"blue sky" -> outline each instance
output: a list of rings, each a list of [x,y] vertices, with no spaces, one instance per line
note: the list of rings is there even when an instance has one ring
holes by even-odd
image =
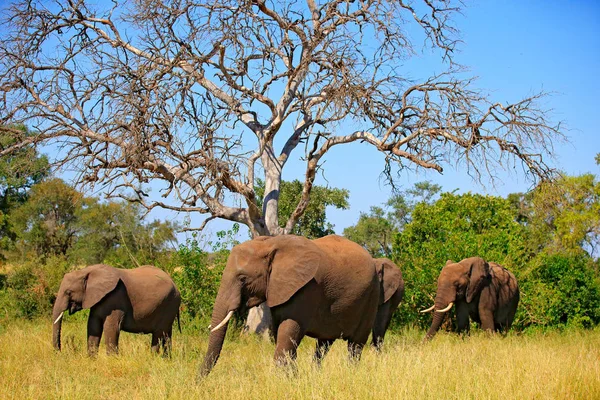
[[[546,102],[545,106],[554,110],[553,120],[566,122],[570,144],[556,143],[556,159],[550,163],[564,172],[574,175],[589,172],[600,174],[600,167],[595,164],[594,157],[600,150],[600,108],[599,104],[600,84],[600,1],[482,1],[467,2],[463,15],[457,19],[456,25],[461,31],[462,41],[456,59],[459,63],[468,66],[472,75],[479,77],[476,87],[489,91],[494,100],[502,102],[516,101],[541,90],[555,93]],[[370,206],[381,204],[389,198],[391,191],[381,176],[384,163],[383,156],[369,147],[358,143],[333,148],[326,157],[324,176],[318,176],[316,184],[348,189],[350,193],[350,210],[328,210],[328,218],[335,226],[336,232],[341,233],[345,227],[356,223],[360,212],[368,211]],[[407,171],[398,180],[401,187],[407,188],[420,181],[429,180],[441,185],[445,191],[459,190],[504,196],[509,193],[528,190],[531,186],[519,167],[513,172],[499,171],[496,185],[475,183],[464,171],[447,166],[443,174],[425,171],[417,173]],[[440,70],[439,58],[425,55],[409,62],[419,69],[414,76],[428,76]],[[285,169],[283,179],[303,179],[305,163],[292,161]],[[232,224],[226,221],[212,221],[206,231],[207,236]],[[152,212],[154,218],[184,218],[162,211]],[[194,217],[193,221],[199,225],[201,219]],[[246,239],[245,232],[239,239]]]

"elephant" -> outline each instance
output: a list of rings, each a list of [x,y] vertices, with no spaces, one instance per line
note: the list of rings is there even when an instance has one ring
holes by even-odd
[[[456,263],[449,259],[439,275],[437,292],[433,306],[420,312],[434,311],[432,323],[425,337],[426,341],[434,337],[442,322],[446,313],[452,308],[454,303],[456,306],[457,332],[469,332],[469,317],[485,330],[490,332],[497,331],[501,332],[509,329],[514,319],[520,296],[518,285],[514,274],[498,264],[493,262],[487,262],[479,257],[471,257]]]
[[[265,301],[272,314],[272,330],[276,345],[274,360],[277,365],[284,366],[296,358],[297,348],[304,336],[316,338],[317,342],[314,359],[318,362],[324,357],[334,340],[341,338],[348,342],[348,349],[351,359],[358,361],[373,325],[379,300],[379,280],[373,260],[368,252],[358,244],[335,234],[313,240],[293,235],[281,235],[273,237],[259,237],[235,246],[229,255],[213,310],[208,348],[203,363],[199,368],[198,377],[206,376],[216,364],[222,348],[229,320],[236,310],[242,312]]]
[[[405,286],[401,271],[392,261],[386,258],[375,259],[376,269],[380,277],[381,282],[380,293],[380,299],[375,320],[372,331],[372,345],[379,351],[382,347],[385,334],[388,328],[393,314],[404,297]]]
[[[64,275],[53,308],[53,344],[55,349],[60,351],[62,318],[67,309],[70,315],[83,309],[90,309],[87,327],[87,346],[89,356],[97,353],[102,334],[104,333],[107,353],[118,353],[118,343],[121,330],[126,332],[152,334],[151,350],[158,353],[161,344],[165,356],[170,355],[172,326],[176,316],[179,324],[179,308],[181,301],[180,293],[169,275],[161,269],[148,265],[133,269],[120,269],[98,263]]]

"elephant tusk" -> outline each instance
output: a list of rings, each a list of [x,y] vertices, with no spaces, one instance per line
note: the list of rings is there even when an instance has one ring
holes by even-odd
[[[229,311],[225,318],[214,328],[210,331],[212,332],[214,332],[216,331],[225,325],[233,315],[234,311],[235,310],[230,310],[232,311]]]
[[[453,306],[453,302],[450,302],[446,308],[439,310],[434,310],[437,312],[445,312],[449,311],[452,307]]]
[[[434,310],[434,306],[435,307],[433,304],[432,306],[426,309],[420,311],[420,313],[426,313],[431,311]]]
[[[61,313],[54,322],[53,324],[55,324],[59,322],[62,318],[63,317],[64,311],[62,312]]]
[[[212,329],[212,325],[211,323],[208,327],[209,331],[210,330]]]

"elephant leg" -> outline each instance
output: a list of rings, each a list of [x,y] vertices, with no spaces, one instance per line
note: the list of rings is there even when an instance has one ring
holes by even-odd
[[[469,318],[469,314],[468,303],[461,302],[456,305],[456,310],[457,332],[460,333],[464,332],[468,334],[470,329]]]
[[[172,331],[172,327],[170,327],[162,333],[159,339],[161,345],[163,350],[163,356],[166,357],[170,357],[172,344],[171,341]]]
[[[160,348],[159,345],[159,332],[153,332],[152,335],[151,348],[152,352],[158,354]]]
[[[493,313],[489,310],[480,310],[480,314],[481,324],[482,329],[487,332],[494,332],[495,328]]]
[[[389,302],[380,306],[378,310],[373,326],[372,333],[372,346],[378,351],[380,351],[382,347],[385,334],[388,327],[391,318],[390,311],[391,306]]]
[[[328,352],[330,348],[334,341],[334,339],[317,339],[316,347],[314,356],[313,358],[316,363],[320,366],[323,359]]]
[[[365,343],[354,342],[352,341],[348,341],[348,346],[349,358],[351,362],[356,362],[360,361],[361,356],[363,348]]]
[[[276,347],[274,356],[274,360],[277,365],[284,366],[288,364],[289,360],[293,361],[296,359],[297,349],[304,335],[304,332],[301,326],[295,321],[290,319],[286,319],[279,324],[277,332]]]
[[[121,326],[124,316],[124,312],[120,310],[113,310],[106,318],[103,325],[104,325],[103,330],[104,330],[106,349],[108,355],[113,353],[118,354],[118,343],[120,334]]]
[[[96,356],[100,342],[102,336],[103,328],[103,319],[91,313],[88,319],[87,328],[87,334],[88,356]]]

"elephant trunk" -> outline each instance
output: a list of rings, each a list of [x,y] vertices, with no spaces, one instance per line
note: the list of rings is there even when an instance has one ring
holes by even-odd
[[[432,323],[426,335],[425,340],[429,340],[433,338],[439,329],[448,311],[449,311],[456,296],[455,292],[451,293],[447,290],[442,289],[442,294],[438,288],[438,294],[435,299],[434,306],[433,318]]]
[[[446,312],[434,312],[433,319],[432,323],[426,335],[426,336],[425,340],[429,340],[433,338],[439,329],[443,321],[446,314]]]
[[[208,375],[218,360],[222,348],[228,325],[228,320],[226,317],[230,317],[231,312],[239,308],[241,290],[238,288],[237,292],[232,295],[228,285],[222,284],[216,299],[211,320],[211,325],[212,329],[209,338],[208,348],[203,363],[200,368],[198,374],[200,378]]]
[[[64,312],[68,306],[68,300],[63,296],[61,296],[56,299],[53,309],[52,319],[53,323],[53,335],[52,340],[54,348],[59,351],[61,350],[61,338],[62,320],[62,316]]]

